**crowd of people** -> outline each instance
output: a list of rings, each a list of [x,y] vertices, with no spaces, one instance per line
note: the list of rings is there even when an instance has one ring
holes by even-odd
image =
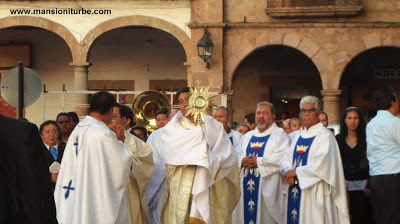
[[[278,121],[274,105],[268,102],[261,102],[255,105],[255,112],[247,114],[234,131],[230,125],[232,114],[224,105],[214,108],[211,116],[205,115],[202,121],[197,121],[186,111],[191,89],[186,87],[179,90],[176,95],[180,109],[160,109],[155,115],[157,129],[149,135],[145,127],[135,124],[133,111],[128,107],[117,103],[112,95],[102,90],[91,97],[88,115],[80,121],[75,112],[57,114],[56,120],[48,120],[41,124],[38,132],[33,124],[0,115],[0,137],[5,147],[0,157],[1,205],[0,223],[209,223],[253,224],[258,223],[341,223],[400,223],[399,203],[400,195],[400,131],[399,102],[394,88],[383,88],[376,91],[373,99],[378,114],[367,124],[361,111],[355,107],[346,108],[340,120],[340,133],[335,136],[328,128],[328,115],[321,110],[321,102],[316,96],[305,96],[300,100],[300,116],[291,118],[284,113]]]

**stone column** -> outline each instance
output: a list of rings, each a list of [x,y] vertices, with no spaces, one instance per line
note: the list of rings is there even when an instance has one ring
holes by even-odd
[[[332,124],[339,124],[340,120],[341,113],[339,110],[339,100],[342,90],[336,89],[329,89],[325,90],[321,90],[321,93],[323,97],[323,111],[327,113],[329,117],[329,123]]]
[[[74,83],[75,89],[76,91],[83,90],[88,90],[88,69],[91,65],[91,63],[87,62],[71,62],[70,65],[75,67],[74,68]],[[89,102],[89,96],[86,94],[74,94],[71,98],[75,104],[88,104]],[[81,107],[75,107],[75,111],[79,116],[83,116],[87,114],[87,108]]]

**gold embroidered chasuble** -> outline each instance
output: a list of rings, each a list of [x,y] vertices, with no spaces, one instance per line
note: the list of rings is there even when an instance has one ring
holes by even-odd
[[[148,222],[147,215],[148,211],[148,207],[146,193],[146,189],[149,182],[154,169],[153,157],[151,148],[144,142],[140,139],[125,131],[125,146],[133,155],[133,170],[136,180],[131,178],[127,187],[127,192],[129,204],[130,213],[132,224],[140,223],[143,224],[147,224]]]

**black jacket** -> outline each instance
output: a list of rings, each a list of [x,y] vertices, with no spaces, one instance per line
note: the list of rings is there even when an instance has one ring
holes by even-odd
[[[57,223],[55,206],[49,171],[48,169],[44,147],[37,128],[34,124],[27,122],[6,117],[0,114],[0,212],[0,224],[11,223],[44,223],[48,224]]]

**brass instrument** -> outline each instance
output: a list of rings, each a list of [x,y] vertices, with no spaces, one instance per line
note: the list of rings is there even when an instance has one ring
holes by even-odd
[[[166,96],[159,92],[155,91],[145,91],[137,96],[132,104],[132,108],[134,112],[134,118],[136,123],[145,127],[149,133],[150,133],[156,129],[156,124],[155,115],[158,110],[162,108],[166,108],[171,111],[171,104],[169,100]]]

